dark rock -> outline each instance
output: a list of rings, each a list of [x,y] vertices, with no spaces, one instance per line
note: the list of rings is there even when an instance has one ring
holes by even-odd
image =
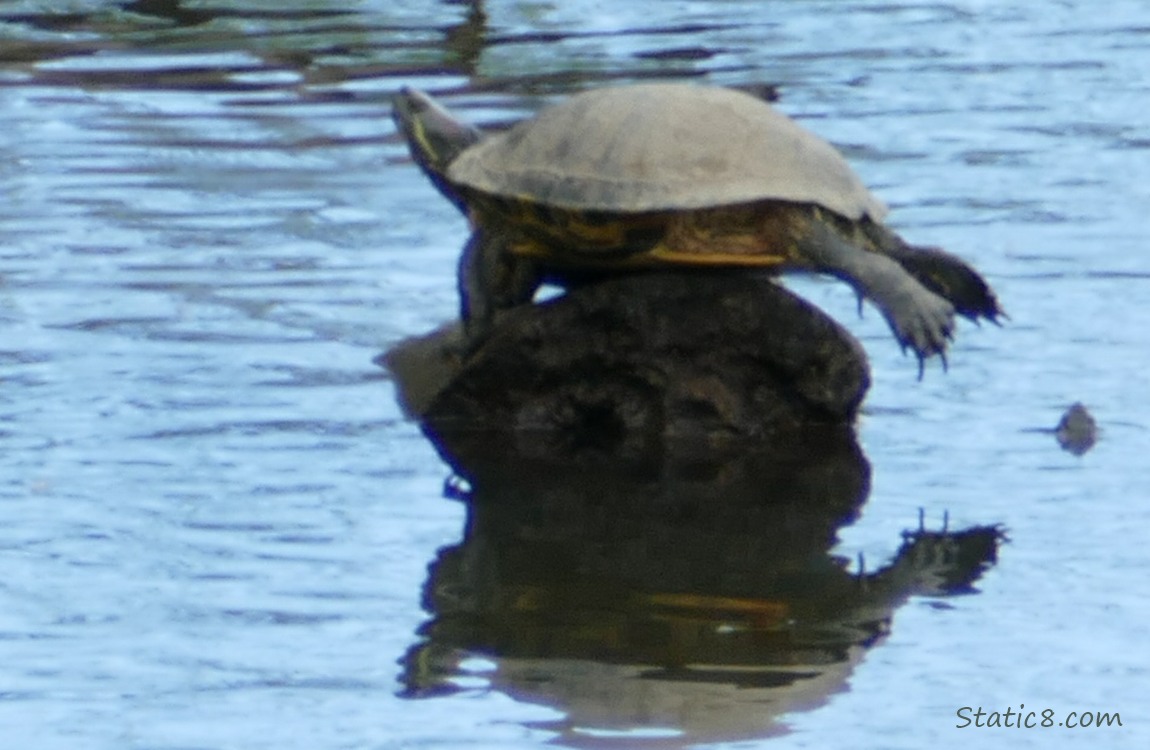
[[[460,324],[456,322],[444,325],[430,333],[405,339],[375,359],[376,363],[390,371],[394,379],[397,399],[406,416],[421,421],[436,398],[458,374],[462,367],[463,336]]]
[[[1098,433],[1096,422],[1082,403],[1075,403],[1066,411],[1055,429],[1055,435],[1061,447],[1068,452],[1078,456],[1083,455],[1091,449],[1096,442]]]
[[[502,316],[487,341],[464,363],[457,357],[458,331],[448,330],[398,346],[384,360],[396,375],[401,399],[435,439],[461,432],[515,435],[548,451],[594,449],[618,455],[668,443],[711,446],[728,441],[761,440],[809,425],[852,424],[870,381],[865,353],[852,336],[825,314],[767,278],[741,274],[692,272],[656,273],[613,278],[574,289],[558,299],[514,309]]]

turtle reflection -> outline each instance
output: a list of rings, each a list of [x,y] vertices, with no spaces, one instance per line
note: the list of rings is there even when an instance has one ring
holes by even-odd
[[[677,733],[676,742],[760,737],[780,731],[779,714],[819,705],[842,688],[855,663],[888,632],[893,612],[913,594],[944,595],[967,591],[995,557],[1000,534],[996,527],[907,532],[894,561],[872,572],[852,572],[846,559],[830,554],[840,528],[856,519],[869,491],[870,468],[849,429],[817,430],[789,443],[790,449],[704,462],[668,457],[628,462],[495,456],[491,449],[471,451],[466,443],[438,446],[471,486],[464,540],[439,552],[425,585],[424,605],[431,615],[403,662],[404,695],[422,698],[464,689],[470,675],[519,700],[553,706],[566,717],[547,725],[574,743],[585,732],[629,732],[657,728]],[[461,455],[487,456],[463,463]]]

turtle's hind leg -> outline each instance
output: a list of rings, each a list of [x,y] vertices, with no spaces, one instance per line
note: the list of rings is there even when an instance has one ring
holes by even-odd
[[[877,223],[870,222],[863,228],[868,239],[875,244],[880,252],[893,258],[927,288],[951,302],[957,313],[973,321],[984,318],[996,323],[999,317],[1007,317],[986,280],[973,268],[960,258],[937,247],[911,246],[895,233]]]
[[[831,274],[851,284],[859,294],[871,300],[883,314],[903,349],[912,348],[921,363],[929,356],[939,354],[945,363],[945,352],[949,339],[953,336],[955,307],[947,300],[925,286],[894,259],[865,249],[840,232],[833,223],[816,219],[807,222],[796,239],[799,257],[818,271]]]
[[[949,300],[955,307],[957,313],[973,321],[983,317],[997,324],[999,317],[1007,317],[990,286],[980,274],[959,258],[938,248],[907,245],[905,251],[892,255],[906,270],[928,288]]]

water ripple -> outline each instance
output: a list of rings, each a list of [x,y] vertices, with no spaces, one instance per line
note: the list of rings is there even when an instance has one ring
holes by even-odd
[[[458,314],[453,272],[468,224],[413,168],[389,119],[389,96],[403,84],[428,88],[480,126],[501,129],[571,91],[612,82],[671,79],[725,83],[781,96],[778,106],[841,147],[908,237],[967,256],[991,277],[1013,319],[1001,330],[961,326],[949,372],[917,382],[877,314],[859,319],[849,289],[804,279],[793,286],[846,323],[867,346],[875,376],[861,428],[874,483],[860,521],[842,531],[841,556],[877,565],[921,509],[957,523],[1003,520],[1014,540],[978,595],[949,600],[949,610],[916,599],[899,611],[888,640],[852,673],[850,690],[815,712],[792,714],[794,734],[763,741],[777,747],[840,746],[880,736],[894,748],[953,743],[938,707],[971,702],[970,685],[993,685],[984,702],[1131,711],[1150,664],[1132,644],[1146,641],[1145,550],[1129,536],[1145,522],[1150,336],[1144,216],[1150,201],[1150,132],[1145,124],[1150,17],[1142,0],[1045,4],[911,1],[518,3],[109,0],[57,3],[23,0],[0,7],[0,553],[0,724],[10,747],[291,748],[484,745],[513,748],[582,740],[557,728],[579,695],[535,706],[512,686],[515,644],[489,644],[482,669],[468,668],[470,653],[419,652],[428,565],[474,536],[458,504],[441,500],[447,467],[395,404],[390,380],[370,360],[398,339],[423,332]],[[1082,458],[1061,453],[1047,431],[1073,401],[1085,401],[1103,425],[1100,443]],[[452,677],[485,685],[416,702],[397,699],[399,674],[458,662]],[[1107,747],[1143,747],[1146,734],[1136,726],[1106,736]],[[1035,748],[1052,737],[1022,733],[1010,741]]]

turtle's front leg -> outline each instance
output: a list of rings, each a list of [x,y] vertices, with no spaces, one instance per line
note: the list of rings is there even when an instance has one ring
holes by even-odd
[[[484,243],[486,239],[482,230],[476,228],[464,246],[459,261],[457,271],[457,285],[460,298],[460,316],[468,339],[474,338],[479,329],[489,326],[491,318],[491,304],[482,276],[482,257],[485,253]]]
[[[473,352],[489,334],[499,312],[531,301],[540,283],[540,275],[533,262],[514,256],[507,251],[506,239],[503,234],[476,227],[463,249],[458,268],[458,288],[460,296],[461,314],[467,341],[467,349]]]

